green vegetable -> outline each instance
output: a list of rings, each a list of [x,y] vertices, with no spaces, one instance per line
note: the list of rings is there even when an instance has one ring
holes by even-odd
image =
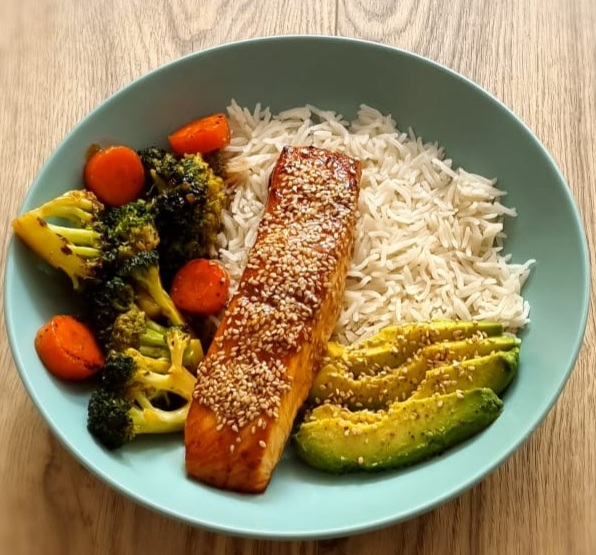
[[[183,429],[193,395],[195,376],[183,366],[184,354],[191,340],[190,335],[177,328],[170,328],[166,336],[170,353],[170,360],[148,357],[133,349],[127,349],[124,353],[110,352],[100,373],[102,386],[93,392],[89,401],[87,427],[91,434],[109,449],[115,449],[134,439],[137,435],[177,432]]]
[[[13,227],[17,235],[40,257],[53,266],[65,272],[71,279],[75,290],[81,290],[88,280],[103,279],[125,260],[140,252],[155,249],[160,241],[155,227],[152,207],[144,201],[137,201],[121,207],[108,209],[89,191],[72,190],[48,201],[42,205],[25,213],[13,220]]]
[[[210,257],[213,253],[218,233],[221,227],[221,213],[226,201],[223,181],[199,154],[178,157],[157,148],[148,148],[139,152],[148,177],[148,197],[151,201],[155,210],[157,227],[161,240],[159,247],[160,263],[164,283],[168,286],[177,270],[192,259]]]
[[[169,358],[170,353],[167,341],[167,335],[169,326],[165,326],[153,320],[138,305],[133,287],[119,276],[107,280],[95,283],[84,291],[84,303],[87,308],[86,320],[93,330],[100,343],[106,351],[124,351],[129,348],[137,349],[141,354],[156,358]],[[201,344],[198,339],[193,338],[189,342],[185,355],[184,362],[188,368],[194,369],[203,354]]]
[[[157,251],[148,251],[140,252],[124,261],[118,268],[117,272],[120,277],[130,280],[134,285],[143,289],[150,299],[159,309],[164,317],[171,323],[177,325],[184,325],[185,321],[183,317],[164,288],[162,284],[160,273],[160,261]]]

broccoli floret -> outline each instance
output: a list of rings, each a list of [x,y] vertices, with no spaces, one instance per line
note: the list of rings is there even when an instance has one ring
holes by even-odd
[[[163,356],[167,356],[167,346],[165,342],[165,334],[168,328],[161,325],[152,320],[141,310],[135,304],[128,310],[118,315],[112,324],[109,339],[108,348],[118,351],[123,351],[130,347],[137,349],[143,354],[156,357]]]
[[[15,233],[38,255],[51,265],[64,271],[71,279],[75,288],[79,287],[81,280],[97,272],[102,263],[103,229],[102,216],[104,212],[104,206],[91,192],[74,190],[52,199],[40,206],[25,213],[14,219],[12,223]]]
[[[160,265],[164,282],[169,284],[176,270],[192,259],[213,256],[217,235],[221,227],[221,214],[226,202],[223,178],[218,176],[200,154],[178,157],[157,148],[151,148],[140,152],[141,159],[149,177],[148,197],[152,202],[155,209],[155,221],[161,240],[158,248],[160,256]]]
[[[168,336],[176,329],[188,334],[186,326],[177,326],[165,327],[148,318],[143,312],[133,309],[119,316],[114,323],[111,338],[111,348],[119,352],[128,352],[131,348],[147,358],[170,360],[171,350],[168,344]],[[193,337],[186,342],[183,354],[182,363],[185,367],[194,371],[203,356],[201,340]]]
[[[107,210],[103,218],[104,222],[105,238],[110,252],[114,253],[114,262],[117,263],[135,255],[140,252],[150,251],[156,249],[160,241],[155,222],[155,211],[151,203],[140,199],[135,201]]]
[[[107,449],[115,449],[130,441],[140,434],[157,434],[177,432],[182,430],[188,413],[188,404],[171,411],[157,408],[140,392],[127,396],[114,391],[101,388],[93,392],[88,407],[88,429]]]
[[[142,389],[148,398],[154,398],[156,394],[165,392],[178,395],[187,401],[191,399],[195,381],[194,375],[182,365],[182,358],[178,357],[177,364],[167,359],[148,357],[133,349],[128,349],[122,353],[111,351],[108,355],[100,374],[103,387],[114,391],[135,390]],[[185,350],[189,341],[184,341],[183,350]]]
[[[84,295],[85,304],[87,308],[85,319],[93,330],[97,338],[106,351],[111,350],[121,352],[129,348],[137,349],[141,354],[155,358],[169,358],[170,353],[167,341],[167,333],[170,328],[155,321],[138,305],[133,287],[119,276],[102,282],[97,282],[85,290]],[[203,355],[200,339],[192,338],[189,343],[183,359],[186,367],[194,369]]]
[[[87,429],[107,448],[114,449],[120,447],[140,434],[154,434],[175,432],[183,429],[193,396],[195,376],[183,367],[183,358],[191,338],[187,333],[177,328],[172,328],[167,335],[167,340],[170,351],[170,361],[145,356],[132,348],[123,353],[112,352],[108,354],[105,365],[100,372],[102,384],[91,396],[88,407]],[[164,397],[174,396],[181,400],[181,405],[169,410],[161,408],[160,404]]]
[[[158,194],[166,188],[177,185],[178,180],[177,178],[178,158],[172,154],[162,149],[154,147],[151,147],[138,151],[142,163],[146,171],[148,188],[147,189],[149,197]]]
[[[97,338],[106,350],[112,348],[111,343],[112,328],[117,318],[131,309],[135,303],[135,296],[133,287],[121,278],[115,277],[104,280],[95,280],[89,283],[82,293],[83,302],[85,313],[85,319],[93,330]]]
[[[119,276],[132,281],[134,285],[144,290],[159,308],[163,316],[168,319],[171,324],[178,325],[185,325],[185,321],[183,317],[164,288],[161,280],[160,271],[160,260],[158,251],[149,251],[141,252],[123,262],[118,270]]]
[[[143,250],[155,249],[160,241],[154,222],[152,205],[142,200],[118,208],[106,208],[91,192],[84,190],[74,190],[65,193],[17,217],[13,222],[14,231],[35,253],[54,267],[63,270],[71,279],[75,290],[82,290],[89,280],[101,279],[110,273],[113,266]]]
[[[103,281],[97,280],[87,286],[82,294],[86,310],[85,318],[93,330],[97,338],[106,350],[114,350],[121,351],[129,347],[142,350],[146,347],[152,347],[157,343],[161,348],[160,352],[164,352],[167,348],[164,338],[166,328],[151,320],[142,309],[136,304],[134,286],[117,276]]]

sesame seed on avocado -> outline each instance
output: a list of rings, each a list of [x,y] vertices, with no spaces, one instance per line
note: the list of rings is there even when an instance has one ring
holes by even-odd
[[[477,388],[469,390],[393,403],[387,410],[375,412],[369,411],[352,411],[338,406],[324,405],[315,408],[299,427],[293,438],[298,457],[314,468],[333,473],[393,469],[411,465],[437,455],[462,442],[486,428],[500,415],[504,402],[489,388]]]
[[[500,335],[504,332],[502,324],[495,322],[491,322],[456,320],[435,320],[426,322],[417,322],[385,327],[375,335],[345,348],[349,369],[355,376],[364,373],[374,372],[374,369],[387,366],[396,367],[404,363],[423,347],[443,341],[457,341],[476,336],[491,337]]]
[[[457,383],[459,389],[470,389],[474,387],[490,387],[498,393],[505,389],[513,377],[517,366],[520,340],[511,334],[496,335],[502,333],[502,325],[493,323],[479,323],[452,321],[433,322],[387,327],[370,339],[355,346],[343,347],[335,343],[330,343],[322,366],[315,378],[309,394],[308,403],[316,405],[325,402],[340,404],[353,410],[386,408],[392,402],[405,400],[419,388],[429,372],[450,366],[457,366],[465,361],[461,377],[459,374],[462,368],[446,372],[445,376],[458,375]],[[438,386],[433,392],[445,393],[455,390],[442,383],[443,389]],[[400,345],[408,347],[408,357],[403,357]],[[461,378],[468,380],[463,388]]]
[[[494,352],[488,355],[428,370],[424,379],[410,398],[420,398],[462,390],[471,389],[478,387],[487,387],[491,389],[497,394],[503,392],[513,379],[517,370],[519,359],[519,346],[510,350]]]

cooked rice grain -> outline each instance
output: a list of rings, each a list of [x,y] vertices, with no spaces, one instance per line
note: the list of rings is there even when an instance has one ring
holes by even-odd
[[[221,258],[235,284],[240,278],[264,208],[270,174],[284,145],[311,145],[341,152],[361,160],[363,167],[355,249],[349,270],[343,304],[335,332],[335,339],[348,342],[370,335],[387,325],[399,322],[447,318],[498,320],[513,332],[529,322],[529,306],[520,292],[534,261],[514,265],[503,251],[503,218],[516,216],[516,212],[499,201],[506,194],[497,188],[496,181],[455,168],[438,143],[425,143],[409,129],[407,134],[398,130],[392,118],[362,104],[355,121],[349,122],[334,112],[309,106],[291,109],[275,115],[258,104],[252,111],[233,102],[227,107],[234,138],[226,151],[231,197],[220,238]]]

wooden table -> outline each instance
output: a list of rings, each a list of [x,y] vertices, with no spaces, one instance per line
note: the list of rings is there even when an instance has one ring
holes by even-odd
[[[2,0],[0,7],[0,161],[3,191],[0,196],[4,254],[9,238],[9,223],[41,165],[74,124],[105,98],[140,75],[182,55],[226,42],[256,36],[299,33],[340,35],[370,39],[408,49],[442,63],[477,82],[514,110],[536,133],[559,163],[582,211],[591,247],[595,236],[596,154],[596,5],[595,0],[453,0],[446,2],[427,0],[338,0],[150,1]],[[0,446],[0,553],[57,555],[151,553],[260,554],[453,553],[587,554],[596,552],[596,331],[593,313],[589,320],[585,344],[571,378],[554,410],[521,449],[488,478],[455,500],[421,517],[380,531],[346,539],[289,543],[235,539],[173,522],[117,494],[80,466],[52,436],[25,392],[12,361],[4,331],[0,335]]]

